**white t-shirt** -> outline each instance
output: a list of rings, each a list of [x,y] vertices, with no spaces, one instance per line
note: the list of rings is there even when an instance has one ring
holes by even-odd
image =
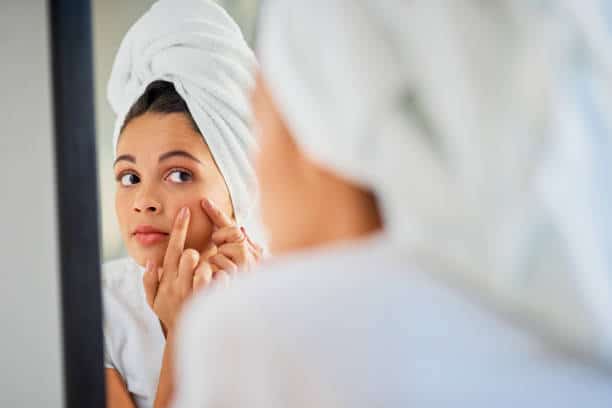
[[[116,369],[124,380],[131,395],[138,408],[153,408],[165,344],[165,339],[158,318],[147,304],[142,279],[144,269],[138,265],[130,258],[126,258],[103,264],[102,280],[104,313],[104,329],[105,367]]]
[[[247,278],[235,281],[229,289],[204,297],[198,295],[187,309],[179,326],[177,365],[178,375],[176,408],[227,407],[277,408],[399,407],[612,407],[612,375],[562,353],[528,331],[514,326],[471,298],[467,293],[449,286],[414,267],[404,256],[381,237],[352,246],[313,251],[274,261]]]

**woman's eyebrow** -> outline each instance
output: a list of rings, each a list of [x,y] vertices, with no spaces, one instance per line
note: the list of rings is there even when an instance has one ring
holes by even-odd
[[[136,162],[136,160],[134,156],[133,155],[125,154],[126,155],[121,155],[116,158],[113,164],[113,168],[119,161],[127,161],[135,164]]]
[[[188,152],[180,150],[173,150],[175,151],[170,151],[159,156],[158,162],[162,162],[162,161],[170,158],[176,156],[184,157],[194,161],[200,164],[202,164],[202,162]]]

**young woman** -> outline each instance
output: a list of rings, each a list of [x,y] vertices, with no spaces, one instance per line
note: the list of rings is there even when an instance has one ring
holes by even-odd
[[[103,282],[105,314],[105,357],[108,407],[140,407],[166,406],[172,391],[170,351],[173,345],[175,322],[184,302],[197,289],[224,282],[239,269],[248,269],[261,258],[262,250],[249,236],[259,233],[254,173],[247,155],[254,143],[249,131],[248,90],[252,82],[253,56],[236,25],[222,9],[207,0],[159,1],[129,30],[118,52],[109,83],[109,99],[117,115],[114,172],[117,180],[116,211],[122,235],[129,257],[103,265]]]
[[[257,165],[262,192],[262,210],[274,255],[286,255],[264,266],[266,271],[235,283],[230,290],[197,298],[186,311],[178,335],[176,407],[319,407],[612,407],[612,296],[610,292],[612,197],[608,172],[612,151],[605,149],[612,123],[605,101],[612,101],[610,33],[600,0],[584,1],[576,8],[565,2],[468,1],[267,0],[261,12],[257,39],[261,71],[252,100],[261,136]]]

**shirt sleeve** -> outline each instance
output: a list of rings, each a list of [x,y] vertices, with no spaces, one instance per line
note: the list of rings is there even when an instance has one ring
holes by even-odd
[[[104,367],[107,368],[111,368],[116,369],[111,357],[110,342],[105,329],[104,338]]]

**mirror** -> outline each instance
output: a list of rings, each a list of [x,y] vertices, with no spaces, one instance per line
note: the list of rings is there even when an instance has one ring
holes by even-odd
[[[134,279],[114,279],[117,266],[109,272],[104,268],[102,281],[103,293],[107,293],[106,288],[113,285],[131,285],[129,291],[118,295],[119,299],[105,299],[105,320],[111,321],[119,314],[125,313],[126,307],[132,310],[147,310],[136,316],[147,328],[146,333],[154,333],[147,337],[141,333],[117,332],[112,324],[105,324],[105,372],[108,389],[120,389],[125,402],[129,399],[139,407],[151,406],[156,396],[165,347],[167,329],[141,298],[143,291],[142,279],[137,270],[144,262],[127,249],[122,239],[115,207],[115,191],[123,186],[123,178],[128,170],[119,170],[114,166],[113,135],[115,123],[115,115],[107,98],[107,86],[117,51],[128,30],[155,2],[151,0],[132,0],[128,2],[116,0],[92,0],[92,11],[95,99],[95,114],[101,242],[100,252],[103,263],[129,267],[130,271],[120,270],[118,274],[129,275]],[[247,42],[252,44],[259,1],[224,0],[218,2],[238,24]],[[138,346],[122,345],[126,336],[130,336],[130,343]],[[137,160],[138,149],[132,152]],[[110,402],[118,401],[109,395]],[[131,201],[129,211],[135,205]],[[121,358],[114,353],[121,353]]]

